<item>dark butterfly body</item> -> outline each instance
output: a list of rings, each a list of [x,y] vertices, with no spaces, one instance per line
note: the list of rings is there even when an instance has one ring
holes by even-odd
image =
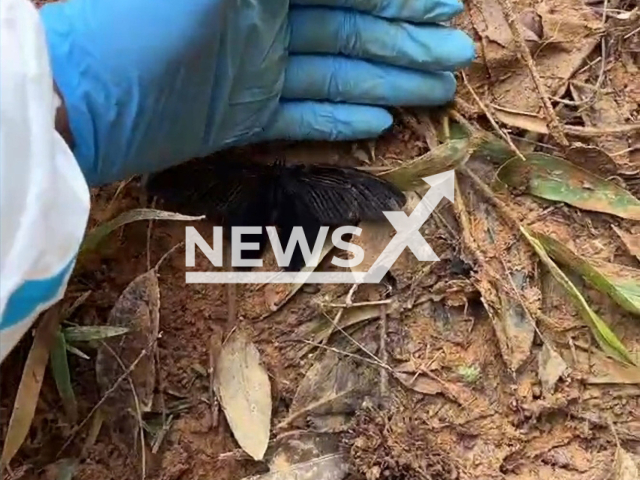
[[[242,235],[243,242],[257,242],[261,246],[258,251],[245,251],[242,258],[260,258],[268,240],[265,226],[276,226],[281,243],[285,249],[295,225],[302,227],[308,244],[312,249],[321,226],[336,227],[357,224],[362,221],[386,221],[382,211],[402,209],[406,200],[402,192],[392,184],[370,174],[353,168],[324,165],[285,165],[280,161],[268,165],[260,163],[233,159],[198,159],[151,175],[145,185],[149,193],[160,198],[178,212],[193,215],[203,215],[227,228],[237,226],[261,226],[263,233]],[[306,264],[297,246],[287,270],[298,271]]]

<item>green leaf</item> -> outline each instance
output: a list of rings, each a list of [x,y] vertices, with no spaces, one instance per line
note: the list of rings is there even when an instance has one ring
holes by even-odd
[[[50,354],[50,362],[53,375],[58,391],[62,400],[65,411],[68,418],[71,423],[76,423],[78,415],[77,404],[71,381],[67,353],[65,338],[61,331],[58,329]]]
[[[622,265],[613,264],[593,259],[587,259],[577,254],[557,240],[547,235],[535,232],[535,236],[553,259],[569,267],[584,277],[586,281],[598,290],[604,293],[624,309],[640,316],[640,270]]]
[[[626,219],[640,220],[640,201],[627,191],[613,183],[597,176],[558,157],[539,153],[525,154],[526,162],[516,157],[508,161],[499,171],[499,178],[505,183],[510,186],[521,189],[533,195],[549,200],[563,202],[585,210],[611,214]]]
[[[520,230],[536,252],[542,261],[549,269],[553,276],[566,291],[580,312],[583,318],[591,330],[598,343],[604,352],[614,358],[622,362],[637,365],[626,348],[606,324],[591,308],[579,291],[549,256],[541,242],[535,238],[535,234],[526,228],[521,226]]]
[[[406,162],[400,166],[384,173],[380,174],[380,177],[394,184],[399,188],[405,191],[412,190],[416,188],[426,186],[422,178],[454,169],[466,161],[476,141],[477,140],[465,138],[464,139],[452,140],[439,146],[427,153],[416,158]]]
[[[85,342],[101,340],[111,337],[122,335],[128,332],[130,330],[125,327],[109,326],[76,326],[74,327],[68,327],[63,330],[63,334],[67,342]]]
[[[144,220],[161,220],[184,221],[195,221],[202,220],[206,216],[189,216],[161,210],[140,208],[142,209],[135,209],[125,212],[113,219],[99,225],[86,234],[80,249],[81,254],[94,249],[107,235],[123,225],[137,221]]]

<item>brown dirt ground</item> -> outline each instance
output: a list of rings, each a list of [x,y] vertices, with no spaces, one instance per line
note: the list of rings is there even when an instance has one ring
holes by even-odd
[[[609,479],[618,440],[640,466],[640,381],[597,383],[603,371],[615,376],[618,366],[598,355],[593,337],[558,285],[531,256],[508,223],[499,218],[467,178],[459,177],[463,199],[471,206],[472,230],[488,263],[531,274],[537,286],[521,293],[545,315],[537,319],[537,328],[565,358],[570,369],[551,394],[543,391],[538,376],[538,354],[542,348],[541,338],[526,326],[515,326],[511,356],[505,356],[498,333],[480,298],[486,272],[460,244],[460,226],[452,205],[444,202],[426,225],[425,236],[442,260],[418,276],[414,256],[405,253],[395,271],[397,284],[359,287],[353,301],[392,299],[394,307],[389,306],[385,352],[379,348],[380,319],[374,318],[355,327],[352,332],[406,378],[418,377],[411,389],[392,377],[383,403],[378,402],[381,382],[375,381],[333,426],[309,414],[283,430],[340,431],[353,478],[420,479]],[[173,413],[173,421],[156,454],[147,449],[147,478],[154,480],[202,479],[235,480],[266,471],[265,465],[241,454],[222,413],[215,426],[207,373],[211,344],[220,344],[228,317],[226,285],[185,285],[184,251],[179,249],[160,267],[160,318],[159,361],[154,410]],[[349,286],[304,286],[288,303],[270,314],[270,306],[282,299],[282,287],[241,285],[237,288],[238,320],[258,349],[272,383],[273,427],[285,419],[308,368],[328,353],[323,350],[304,351],[300,338],[312,339],[311,327],[337,312],[322,303],[343,302]],[[84,325],[103,325],[112,307],[127,285],[184,238],[184,222],[154,222],[149,236],[149,222],[136,222],[114,232],[99,251],[79,264],[66,296],[72,299],[87,291],[93,292],[72,319]],[[562,70],[570,60],[582,65],[599,56],[598,3],[587,9],[578,0],[524,1],[515,4],[516,13],[534,7],[545,25],[536,59],[549,89],[566,100],[573,85],[568,80],[580,74],[579,85],[596,83],[600,68]],[[541,115],[539,99],[517,59],[511,38],[493,0],[471,2],[459,23],[479,41],[481,59],[466,72],[470,82],[486,103]],[[554,234],[585,255],[638,268],[639,262],[628,253],[610,225],[640,235],[638,223],[503,191],[497,195],[510,206],[511,213],[521,221]],[[639,122],[638,34],[625,38],[616,31],[631,32],[624,20],[611,19],[608,27],[611,56],[599,95],[584,109],[568,105],[557,110],[566,124],[594,126]],[[78,457],[87,438],[87,428],[57,457],[70,431],[53,380],[47,375],[30,435],[14,461],[12,479],[55,479],[55,459]],[[97,438],[86,452],[73,478],[77,480],[140,479],[140,460],[130,436],[119,434],[107,418]],[[401,122],[375,143],[376,165],[396,164],[428,151],[430,136],[421,134],[429,123],[422,112],[411,122]],[[618,182],[640,195],[638,136],[602,136],[574,139],[603,148],[615,162]],[[146,199],[136,179],[119,190],[117,184],[94,191],[91,227],[126,210],[146,205]],[[253,149],[254,155],[268,157],[284,150],[290,156],[362,163],[371,143],[274,146]],[[581,285],[591,304],[632,352],[640,350],[640,322],[593,290]],[[4,437],[30,339],[26,338],[2,367],[2,398],[0,402],[0,435]],[[93,362],[71,355],[71,373],[82,420],[100,398]],[[496,168],[481,158],[473,158],[467,167],[490,184]],[[468,119],[479,113],[467,91],[461,87],[461,98],[469,104]],[[608,1],[613,12],[631,12],[630,3]],[[517,137],[523,130],[500,116],[506,130]],[[206,239],[212,230],[208,221],[194,224]],[[481,243],[488,228],[496,234],[493,245]],[[360,361],[359,366],[378,379],[378,369]],[[345,339],[337,332],[329,344],[337,345]],[[544,135],[528,138],[551,144]],[[475,267],[475,273],[464,269],[465,261]],[[203,269],[208,268],[201,255],[197,260]]]

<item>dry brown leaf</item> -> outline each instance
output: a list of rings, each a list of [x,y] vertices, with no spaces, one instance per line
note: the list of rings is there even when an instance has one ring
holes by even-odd
[[[271,398],[271,387],[267,371],[261,364],[259,352],[242,331],[237,329],[230,336],[222,347],[215,369],[214,386],[215,391],[226,418],[233,433],[241,448],[255,460],[261,460],[264,456],[269,441],[272,403]]]
[[[0,462],[0,472],[3,472],[19,449],[28,434],[35,412],[38,401],[47,363],[49,359],[49,353],[55,339],[61,317],[59,304],[52,307],[44,313],[35,332],[34,340],[27,358],[18,390],[5,439]]]
[[[416,375],[404,373],[394,373],[394,376],[405,386],[415,391],[428,395],[434,395],[443,393],[443,387],[441,383],[425,375]]]
[[[356,410],[365,394],[373,388],[373,382],[378,376],[373,375],[370,367],[347,356],[338,354],[332,351],[327,351],[319,362],[315,363],[309,370],[300,384],[292,403],[289,415],[278,425],[279,429],[292,424],[299,420],[311,415],[316,416],[323,416],[350,413]],[[375,343],[367,342],[365,346],[369,352],[375,352]],[[345,351],[354,350],[347,345]],[[366,355],[363,351],[358,354]]]
[[[150,410],[155,386],[156,374],[155,356],[156,344],[149,348],[153,341],[159,335],[159,321],[160,295],[156,270],[152,269],[134,279],[126,288],[116,302],[110,313],[107,323],[110,326],[128,328],[129,332],[123,335],[105,339],[98,350],[96,360],[96,372],[98,383],[104,395],[124,372],[121,362],[127,369],[147,347],[148,352],[138,363],[129,376],[134,386],[142,411],[146,412]],[[134,400],[129,382],[122,382],[105,403],[106,407],[114,412],[124,413],[123,409],[134,407]]]
[[[334,434],[321,434],[313,432],[297,431],[282,435],[275,443],[272,453],[268,452],[270,473],[248,477],[243,480],[340,480],[348,474],[348,460],[344,452],[340,448],[340,437]]]
[[[640,384],[640,368],[636,366],[623,364],[597,351],[586,351],[579,349],[572,352],[568,350],[564,350],[562,354],[570,363],[573,359],[577,364],[573,367],[574,372],[580,375],[585,383],[596,384]]]
[[[611,480],[639,480],[639,476],[638,469],[629,453],[619,446],[616,451]]]
[[[546,119],[537,115],[526,112],[517,111],[504,108],[493,105],[495,116],[498,120],[507,125],[532,132],[544,134],[548,134],[549,132]]]
[[[528,312],[537,308],[540,302],[535,257],[513,230],[512,226],[506,223],[494,208],[477,194],[474,188],[463,177],[460,182],[462,194],[456,196],[456,212],[461,221],[465,241],[478,257],[477,273],[473,278],[474,285],[481,294],[481,300],[492,321],[502,356],[506,364],[512,371],[516,371],[529,357],[535,333],[534,320]]]
[[[629,252],[633,255],[640,261],[640,235],[634,235],[626,232],[622,230],[615,226],[611,226],[617,234],[625,245]]]
[[[553,393],[556,383],[567,370],[567,365],[564,360],[552,347],[545,343],[538,356],[538,375],[542,385],[543,391],[548,394]]]

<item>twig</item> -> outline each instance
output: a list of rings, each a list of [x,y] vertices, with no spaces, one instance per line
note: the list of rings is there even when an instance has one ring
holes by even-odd
[[[386,345],[387,335],[387,318],[386,305],[381,305],[380,310],[380,351],[381,361],[384,365],[388,363],[388,354]],[[380,368],[380,404],[383,405],[389,393],[389,382],[388,371],[383,368]]]
[[[508,24],[520,51],[520,55],[528,68],[541,100],[546,113],[550,132],[562,146],[569,146],[569,143],[565,136],[561,125],[535,66],[531,53],[526,44],[519,25],[512,8],[510,0],[498,0],[504,14],[506,22]]]
[[[332,322],[333,326],[339,331],[349,340],[360,349],[367,354],[372,358],[379,362],[382,361],[372,353],[363,345],[356,340],[350,335],[339,325],[327,315],[325,315],[330,322]],[[327,337],[322,340],[325,344],[328,337]]]
[[[142,413],[138,396],[133,382],[130,376],[130,372],[127,373],[127,369],[119,356],[107,343],[102,340],[99,342],[111,353],[127,376],[128,383],[131,389],[136,411],[140,435],[141,447],[141,469],[142,467],[141,476],[142,480],[144,480],[146,476],[146,461],[145,440],[143,423],[142,418]]]
[[[208,372],[209,376],[209,393],[211,400],[212,427],[217,428],[219,421],[219,405],[217,397],[215,394],[214,384],[215,378],[215,365],[218,352],[215,350],[218,350],[215,340],[215,334],[212,334],[210,338],[209,347],[209,368]]]
[[[225,328],[225,332],[232,332],[237,324],[237,285],[234,283],[228,283],[226,288],[227,304],[227,324]],[[233,270],[231,249],[227,248],[225,250],[225,259],[226,267],[231,271]]]
[[[77,432],[81,430],[96,411],[103,405],[106,400],[116,389],[120,384],[133,370],[144,356],[148,354],[149,351],[161,336],[160,332],[157,337],[152,340],[132,363],[124,373],[120,376],[92,409],[82,422],[74,428],[69,437],[57,453],[57,457],[68,447],[74,438]]]
[[[326,343],[333,333],[334,329],[338,324],[343,315],[345,310],[351,306],[353,297],[359,285],[355,282],[349,291],[345,300],[345,306],[340,308],[334,319],[332,321],[332,325],[329,331],[327,336],[323,340],[322,344],[326,344]]]
[[[634,123],[613,127],[593,127],[579,126],[565,125],[564,127],[567,133],[578,136],[602,136],[623,133],[628,133],[636,131],[640,131],[640,123]]]
[[[389,365],[382,363],[383,362],[373,355],[373,359],[366,358],[360,355],[351,353],[349,352],[315,342],[304,339],[298,339],[289,341],[296,342],[301,342],[321,348],[332,351],[336,353],[351,357],[379,367],[384,369],[390,372],[393,372],[393,370]]]
[[[464,72],[461,72],[462,78],[465,85],[478,105],[485,115],[498,135],[505,140],[505,141],[516,155],[521,159],[526,162],[526,159],[513,142],[509,136],[500,127],[489,110],[489,108],[482,101],[475,92],[468,81]]]
[[[392,299],[384,299],[386,300],[381,300],[361,302],[356,302],[348,304],[344,303],[322,303],[320,304],[328,307],[348,309],[346,308],[356,308],[365,306],[386,305],[392,303]]]
[[[151,269],[151,240],[153,224],[153,219],[150,219],[148,225],[147,231],[146,248],[146,253],[147,271]],[[152,203],[151,208],[155,208],[156,203],[156,199],[154,196]]]
[[[174,251],[185,244],[184,241],[177,244],[164,254],[156,264],[154,268],[156,271],[156,273],[167,257],[171,255]]]

